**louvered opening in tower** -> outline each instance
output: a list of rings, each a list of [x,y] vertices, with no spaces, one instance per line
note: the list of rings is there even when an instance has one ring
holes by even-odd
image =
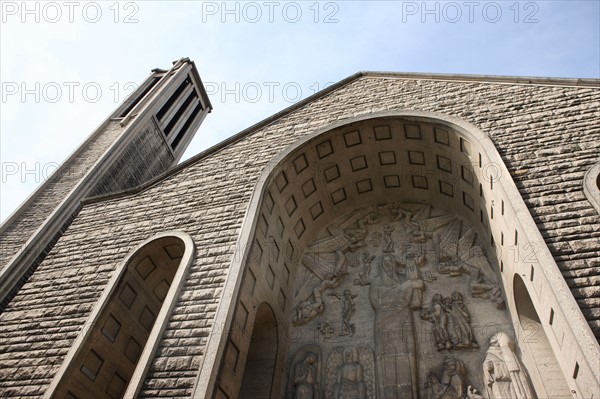
[[[198,115],[203,109],[203,107],[197,91],[192,82],[190,76],[187,76],[160,109],[156,115],[159,124],[172,149],[175,149],[186,135]]]
[[[148,80],[138,93],[135,93],[125,102],[127,105],[119,115],[120,118],[124,118],[150,91],[158,82],[161,78],[159,75]]]

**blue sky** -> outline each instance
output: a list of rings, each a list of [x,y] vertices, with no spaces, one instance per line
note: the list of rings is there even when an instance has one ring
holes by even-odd
[[[133,84],[141,83],[154,67],[168,68],[173,60],[184,56],[194,60],[209,91],[214,109],[201,127],[185,155],[185,159],[334,82],[360,70],[600,78],[600,4],[598,0],[584,1],[367,1],[259,1],[255,2],[217,1],[117,1],[79,2],[0,1],[0,79],[2,86],[0,109],[0,153],[2,168],[2,182],[0,194],[0,219],[7,218],[131,91]]]

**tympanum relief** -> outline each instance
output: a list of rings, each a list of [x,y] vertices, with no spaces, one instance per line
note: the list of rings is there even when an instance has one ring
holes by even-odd
[[[522,398],[529,398],[526,372],[516,356],[514,345],[506,343],[501,351],[496,349],[497,343],[514,334],[504,303],[502,291],[474,229],[461,218],[426,204],[406,204],[394,203],[358,209],[340,218],[322,230],[304,252],[296,275],[293,321],[289,334],[291,353],[288,369],[288,397],[306,397],[349,398],[496,398],[496,392],[524,392]],[[297,372],[299,365],[309,370],[316,363],[323,374],[314,378],[314,387]],[[492,357],[501,352],[506,365],[502,371],[507,374],[499,377],[499,360]],[[507,385],[506,380],[510,375],[515,385]],[[482,366],[486,353],[489,358]],[[322,396],[315,396],[319,388]]]

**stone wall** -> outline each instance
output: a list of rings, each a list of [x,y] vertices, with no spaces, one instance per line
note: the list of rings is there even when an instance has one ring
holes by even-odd
[[[600,91],[596,88],[406,79],[366,75],[354,80],[234,140],[227,146],[208,151],[141,192],[86,204],[68,230],[0,317],[0,327],[3,339],[0,343],[0,394],[4,396],[38,396],[42,395],[117,265],[132,248],[155,233],[180,229],[193,237],[197,251],[189,275],[167,327],[141,393],[142,397],[189,397],[202,360],[227,272],[251,194],[258,177],[271,158],[294,141],[318,128],[348,117],[386,110],[421,110],[438,112],[462,118],[488,133],[496,145],[596,335],[600,338],[600,298],[597,268],[600,255],[600,219],[583,194],[581,183],[586,169],[596,162],[600,137],[597,111],[600,107]]]

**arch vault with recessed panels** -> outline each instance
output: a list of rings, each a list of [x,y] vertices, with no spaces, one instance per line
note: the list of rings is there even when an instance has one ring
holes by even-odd
[[[254,345],[264,345],[264,338],[255,338],[256,330],[277,331],[278,338],[272,375],[263,374],[255,376],[271,386],[270,398],[284,397],[296,389],[293,380],[298,365],[291,360],[300,358],[290,351],[301,339],[295,326],[295,316],[302,299],[298,297],[302,256],[324,229],[332,230],[333,223],[360,208],[381,208],[393,203],[405,204],[409,207],[432,206],[441,214],[453,215],[468,227],[487,258],[491,275],[500,285],[507,310],[498,310],[508,321],[507,332],[515,336],[516,352],[525,366],[537,397],[591,397],[598,392],[594,370],[598,369],[598,359],[594,359],[595,340],[500,156],[490,139],[476,127],[457,118],[433,112],[400,111],[373,114],[340,121],[300,139],[277,156],[263,173],[255,188],[238,243],[245,253],[232,262],[215,323],[227,333],[212,335],[194,393],[195,397],[235,398],[239,396],[243,379],[248,377],[247,366],[256,363]],[[320,342],[312,352],[319,365],[323,394],[332,395],[333,388],[327,388],[326,368],[333,374],[339,369],[325,356],[344,346],[344,337],[340,336],[333,341],[318,341],[323,337],[316,332],[312,343]],[[483,360],[491,332],[482,329],[477,331],[479,348],[469,356]],[[357,345],[357,362],[366,370],[370,361]],[[264,325],[266,303],[274,315],[269,328]],[[333,308],[332,288],[321,291],[329,297],[322,302]],[[467,366],[470,373],[481,373],[481,363]],[[474,313],[471,323],[476,324],[479,316]],[[459,358],[462,351],[447,352]],[[481,381],[480,377],[469,376],[471,381]],[[412,391],[424,393],[422,385]]]

